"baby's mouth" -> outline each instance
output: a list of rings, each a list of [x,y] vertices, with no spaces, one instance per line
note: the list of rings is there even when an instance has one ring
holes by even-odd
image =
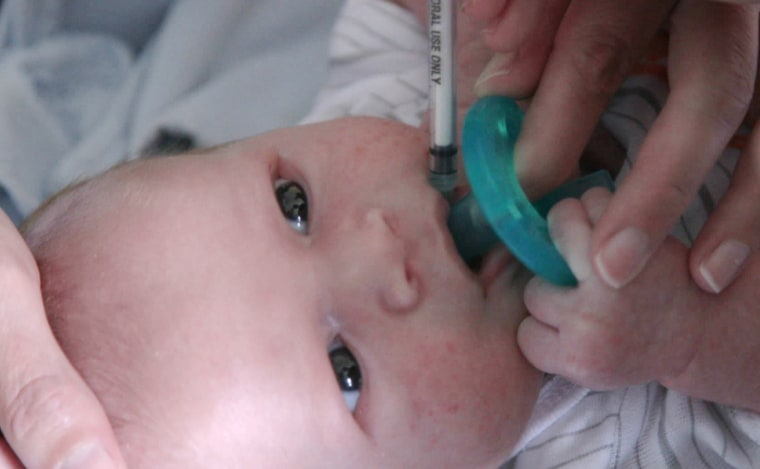
[[[484,291],[487,295],[491,285],[502,275],[508,275],[513,278],[520,268],[520,263],[505,246],[499,245],[484,256],[479,261],[476,272],[483,286]]]
[[[452,251],[460,264],[479,282],[482,287],[484,294],[487,294],[490,285],[494,283],[494,280],[507,270],[511,270],[507,275],[513,276],[517,266],[520,266],[519,262],[505,246],[497,242],[496,247],[491,248],[484,254],[469,258],[464,258],[456,247],[456,243],[450,230],[451,226],[448,222],[450,213],[449,206],[446,202],[441,205],[446,208],[438,211],[440,217],[442,214],[442,223],[445,228],[445,234],[447,241],[447,247]]]

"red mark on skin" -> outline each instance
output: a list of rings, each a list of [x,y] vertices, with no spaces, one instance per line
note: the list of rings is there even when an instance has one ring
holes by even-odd
[[[368,147],[365,145],[357,145],[356,148],[355,153],[359,156],[363,156],[367,154],[368,152]]]
[[[453,403],[448,406],[446,410],[447,412],[448,413],[453,415],[458,413],[460,409],[460,405],[457,403]]]
[[[446,348],[447,352],[452,353],[450,354],[455,354],[459,352],[458,348],[454,343],[450,342],[446,342]]]

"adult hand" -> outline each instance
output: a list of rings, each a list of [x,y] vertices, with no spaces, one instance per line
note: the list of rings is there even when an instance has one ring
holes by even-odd
[[[528,195],[539,196],[567,179],[574,171],[583,148],[613,93],[641,56],[662,23],[669,19],[670,39],[668,66],[671,94],[641,148],[635,165],[612,199],[610,208],[594,228],[591,252],[597,274],[609,285],[618,288],[635,279],[667,234],[742,121],[753,93],[758,47],[758,6],[738,0],[734,3],[703,0],[662,1],[658,0],[467,0],[462,7],[464,12],[487,26],[482,35],[495,54],[476,85],[479,94],[504,94],[516,97],[533,97],[516,148],[516,169]],[[760,183],[760,142],[756,128],[733,177],[731,188],[696,240],[689,258],[691,276],[704,290],[718,292],[730,284],[751,250],[760,246]]]
[[[5,439],[0,438],[0,467],[80,467],[126,467],[109,423],[98,401],[62,353],[47,323],[40,291],[40,279],[34,258],[12,222],[0,210],[0,341],[0,428]]]

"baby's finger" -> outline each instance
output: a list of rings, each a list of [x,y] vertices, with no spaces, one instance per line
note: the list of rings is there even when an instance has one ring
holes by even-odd
[[[683,211],[741,121],[751,96],[755,68],[758,18],[756,8],[715,2],[687,1],[679,3],[675,11],[671,34],[669,73],[671,91],[666,104],[646,138],[631,171],[623,182],[595,229],[592,249],[597,273],[610,286],[618,288],[633,280],[644,267]]]
[[[606,188],[600,187],[593,187],[585,192],[580,199],[587,213],[592,225],[595,225],[599,220],[609,204],[612,197],[612,194]]]
[[[525,304],[532,317],[549,327],[555,329],[559,329],[564,319],[567,319],[568,305],[565,296],[570,289],[556,286],[538,277],[534,277],[527,284],[523,296]]]
[[[557,373],[556,364],[560,353],[558,331],[529,316],[523,320],[518,329],[517,338],[517,343],[527,360],[537,368],[548,373]]]
[[[760,175],[760,128],[756,124],[734,172],[728,192],[724,196],[700,233],[690,253],[690,273],[695,282],[705,291],[719,293],[727,287],[739,274],[748,256],[760,247]]]
[[[551,50],[555,35],[569,0],[554,0],[550,2],[531,0],[512,0],[499,16],[490,21],[482,34],[485,44],[496,53],[485,68],[475,84],[476,93],[480,96],[489,95],[506,95],[515,98],[523,98],[533,94],[538,83]]]
[[[590,247],[592,228],[584,206],[580,200],[572,198],[568,198],[557,203],[548,213],[547,220],[550,235],[555,245],[566,261],[578,281],[582,282],[592,274],[592,266],[590,260]]]

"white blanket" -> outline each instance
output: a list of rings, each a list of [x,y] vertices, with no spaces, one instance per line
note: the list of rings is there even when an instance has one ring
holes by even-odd
[[[78,0],[4,0],[0,10],[0,187],[0,203],[17,223],[48,196],[70,183],[98,172],[118,162],[138,156],[163,128],[189,135],[197,145],[209,145],[296,123],[307,113],[326,76],[327,45],[333,22],[343,0]]]

